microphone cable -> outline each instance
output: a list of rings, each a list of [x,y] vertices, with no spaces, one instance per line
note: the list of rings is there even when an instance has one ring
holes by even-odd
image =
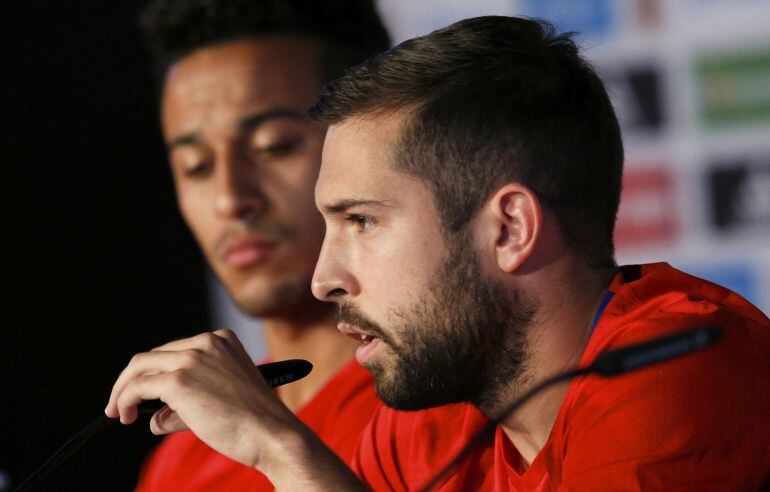
[[[418,490],[422,492],[429,492],[442,483],[456,467],[462,463],[477,447],[493,436],[498,426],[509,416],[534,396],[543,390],[557,383],[592,374],[596,374],[606,378],[614,377],[701,350],[721,340],[723,333],[722,328],[715,326],[706,326],[686,330],[670,335],[634,344],[608,351],[598,356],[593,363],[583,368],[576,368],[556,375],[542,381],[515,400],[492,419],[459,451],[451,461]]]
[[[723,330],[715,325],[692,329],[612,350],[598,356],[592,364],[583,368],[577,368],[558,374],[539,383],[515,400],[482,428],[456,455],[448,464],[431,478],[419,491],[428,492],[438,485],[481,444],[493,435],[498,425],[539,392],[557,383],[592,374],[596,374],[606,378],[617,376],[701,350],[722,339]],[[111,423],[112,419],[102,415],[71,438],[19,485],[13,492],[22,492],[33,487],[84,444],[91,436]],[[295,381],[307,375],[312,368],[312,364],[305,360],[295,359],[256,366],[272,388]],[[162,402],[147,402],[139,406],[139,415],[153,413],[163,406]]]
[[[13,490],[19,492],[29,490],[42,480],[83,445],[92,436],[115,421],[105,415],[101,415],[77,433],[58,449],[44,462]],[[256,367],[269,386],[273,388],[296,381],[303,378],[310,373],[313,367],[310,362],[302,359],[292,359],[257,365]],[[163,407],[164,403],[156,399],[139,404],[138,411],[139,415],[151,414]]]

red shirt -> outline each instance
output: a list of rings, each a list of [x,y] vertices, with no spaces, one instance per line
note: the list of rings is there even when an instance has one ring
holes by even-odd
[[[653,491],[756,490],[763,485],[770,486],[770,321],[760,311],[738,295],[712,283],[684,274],[665,264],[623,267],[609,289],[615,293],[597,324],[579,364],[585,367],[604,351],[692,327],[714,323],[724,328],[723,341],[703,351],[611,379],[591,376],[571,382],[546,443],[528,468],[501,428],[445,481],[439,490],[596,491],[600,490]],[[428,482],[486,422],[485,417],[471,405],[452,405],[418,412],[400,412],[381,407],[362,437],[353,468],[374,490],[413,490]]]
[[[165,438],[147,460],[141,472],[137,489],[142,492],[180,490],[189,491],[258,491],[273,490],[273,486],[263,474],[228,458],[210,448],[189,431],[172,434]],[[380,403],[375,394],[370,374],[353,359],[333,376],[296,415],[316,433],[333,450],[346,462],[350,462],[360,436],[375,409]]]

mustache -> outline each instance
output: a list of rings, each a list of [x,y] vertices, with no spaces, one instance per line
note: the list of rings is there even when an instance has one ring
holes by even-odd
[[[215,241],[213,250],[217,256],[221,256],[227,246],[231,242],[232,238],[252,233],[256,233],[268,240],[281,241],[291,241],[296,237],[296,233],[293,228],[283,223],[273,222],[269,222],[257,219],[248,219],[230,224],[220,237]]]
[[[350,303],[338,305],[336,316],[338,322],[343,322],[356,327],[378,338],[388,345],[395,346],[394,341],[390,335],[385,332],[383,328],[360,311],[357,307]]]

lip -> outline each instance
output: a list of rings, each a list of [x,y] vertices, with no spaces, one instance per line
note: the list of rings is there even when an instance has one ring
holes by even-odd
[[[337,328],[341,333],[360,341],[361,339],[361,335],[367,335],[376,338],[374,335],[351,325],[345,322],[340,322],[337,324]]]
[[[241,269],[265,262],[276,248],[278,244],[274,241],[256,237],[247,237],[234,240],[228,244],[224,250],[223,256],[225,263],[232,267]]]
[[[362,366],[366,366],[375,356],[378,349],[382,344],[382,340],[378,338],[374,338],[372,341],[364,343],[357,348],[355,354],[356,359],[358,363]]]
[[[377,350],[382,343],[382,340],[376,336],[343,322],[337,323],[337,329],[342,333],[362,343],[356,350],[355,356],[357,361],[360,365],[364,366],[374,358]],[[364,341],[361,336],[364,335],[371,337],[371,340]]]

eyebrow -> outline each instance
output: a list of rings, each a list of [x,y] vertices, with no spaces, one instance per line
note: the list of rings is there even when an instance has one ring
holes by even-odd
[[[353,199],[346,199],[327,205],[323,206],[323,211],[328,214],[337,214],[342,213],[353,207],[362,206],[372,206],[382,208],[391,208],[395,206],[394,202],[387,200],[375,200]]]
[[[253,129],[271,120],[284,118],[293,119],[303,119],[307,114],[296,109],[279,107],[260,113],[248,116],[244,118],[239,122],[238,127],[242,130],[248,130]]]
[[[281,107],[280,107],[247,116],[240,120],[237,125],[240,131],[255,129],[261,125],[272,120],[286,118],[299,120],[304,119],[305,115],[302,111],[296,109]],[[191,145],[195,145],[201,143],[201,138],[199,132],[191,132],[174,138],[166,145],[169,152],[180,146]]]

